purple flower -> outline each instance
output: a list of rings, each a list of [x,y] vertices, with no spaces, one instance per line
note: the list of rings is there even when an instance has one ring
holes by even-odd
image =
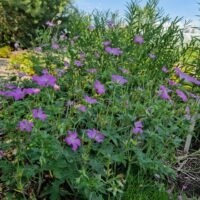
[[[55,91],[56,91],[60,90],[60,86],[56,84],[53,86],[53,87]]]
[[[198,96],[192,93],[187,93],[189,96],[195,99],[199,100],[200,98],[200,96]]]
[[[112,44],[111,43],[110,41],[104,41],[103,43],[104,47],[106,47]]]
[[[200,85],[200,81],[193,77],[183,72],[182,72],[180,68],[176,67],[175,69],[176,73],[176,75],[180,77],[180,78],[185,80],[186,81],[193,83],[197,85]]]
[[[77,132],[74,132],[68,131],[68,136],[63,140],[70,146],[72,146],[72,150],[75,151],[81,146],[81,142],[77,135]]]
[[[37,119],[37,118],[41,120],[42,121],[43,121],[47,118],[46,114],[41,110],[43,109],[38,108],[40,109],[33,109],[32,112],[34,118]]]
[[[94,139],[95,141],[99,143],[103,142],[103,141],[105,137],[104,135],[97,130],[95,129],[88,129],[87,131],[87,135],[90,139]]]
[[[128,71],[130,70],[124,69],[120,67],[119,70],[124,73],[126,74],[130,72]]]
[[[85,96],[84,98],[86,102],[90,103],[88,104],[93,104],[97,103],[97,100],[94,98],[88,97],[90,96]]]
[[[112,20],[108,20],[107,23],[108,27],[110,28],[114,28],[114,26],[115,26],[113,21]]]
[[[144,42],[144,40],[142,36],[140,35],[136,35],[134,38],[134,42],[138,44],[143,44]]]
[[[168,80],[169,85],[173,86],[177,85],[177,83],[171,80]]]
[[[148,54],[149,58],[154,59],[156,59],[156,55],[151,53]]]
[[[0,91],[0,95],[6,96],[6,92],[2,91]]]
[[[169,95],[168,94],[168,90],[169,92],[168,88],[166,88],[163,84],[161,87],[160,85],[160,89],[158,93],[158,94],[162,99],[166,100],[170,100],[171,99]]]
[[[70,65],[68,61],[64,61],[64,67],[69,67]]]
[[[23,89],[21,88],[17,88],[11,91],[7,91],[3,92],[5,91],[0,91],[0,95],[12,97],[16,100],[19,100],[24,98],[26,94],[36,94],[40,92],[40,89],[36,88],[27,88]]]
[[[41,76],[32,76],[32,80],[38,84],[39,85],[45,87],[51,86],[53,87],[56,83],[56,78],[52,75],[48,74],[48,72],[43,75]]]
[[[85,53],[82,52],[78,55],[80,56],[80,60],[84,60],[85,58]]]
[[[95,26],[93,25],[91,25],[88,27],[90,31],[94,30],[95,28]]]
[[[4,157],[4,153],[1,149],[0,152],[0,159]]]
[[[50,27],[54,27],[55,25],[52,21],[48,21],[47,20],[46,25]]]
[[[144,131],[140,128],[137,127],[133,128],[133,133],[136,134],[140,134],[138,133],[142,134],[143,132]]]
[[[55,72],[56,74],[57,72],[57,76],[60,77],[65,73],[65,70],[64,69],[60,69],[58,68],[54,70]]]
[[[165,65],[164,67],[163,65],[162,70],[164,73],[168,73],[169,71]]]
[[[136,134],[140,134],[138,133],[142,134],[143,132],[143,128],[142,130],[143,126],[143,125],[141,121],[138,121],[134,123],[133,133]]]
[[[33,122],[26,120],[21,121],[19,123],[19,127],[21,131],[31,132],[34,125],[33,126]]]
[[[112,75],[112,82],[115,82],[120,84],[121,85],[122,85],[128,82],[123,76],[117,75]]]
[[[79,110],[82,112],[86,112],[87,111],[87,107],[83,105],[79,105],[78,107],[78,111]]]
[[[16,89],[12,91],[5,92],[4,95],[7,96],[13,97],[15,100],[19,100],[24,98],[26,94],[25,93],[23,89],[19,88]]]
[[[188,120],[191,120],[190,109],[190,107],[188,105],[185,110],[186,112],[185,118]]]
[[[13,85],[7,84],[5,84],[4,87],[10,89],[16,89],[17,87]]]
[[[14,44],[14,48],[17,50],[19,47],[20,46],[18,42],[15,42]]]
[[[96,68],[93,68],[85,70],[90,73],[96,73],[97,71],[97,69]]]
[[[24,91],[25,94],[38,94],[41,90],[38,88],[25,88]]]
[[[176,92],[179,97],[185,102],[189,101],[188,100],[187,95],[186,97],[185,93],[178,89],[177,88]]]
[[[82,61],[76,60],[75,60],[74,64],[78,67],[82,67],[84,65],[80,62]]]
[[[106,47],[105,50],[107,53],[118,56],[122,54],[122,50],[121,52],[120,48],[116,48]]]
[[[48,74],[48,70],[47,69],[43,69],[42,71],[43,75],[44,75]]]
[[[94,84],[94,87],[98,95],[99,94],[105,94],[105,88],[103,84],[98,80],[96,80]]]
[[[42,52],[42,47],[36,47],[35,50],[35,52],[39,52],[38,53]]]
[[[53,43],[51,47],[53,49],[59,49],[60,48],[59,44],[55,43]]]
[[[135,127],[140,128],[144,127],[143,126],[142,122],[140,121],[138,121],[134,123]]]

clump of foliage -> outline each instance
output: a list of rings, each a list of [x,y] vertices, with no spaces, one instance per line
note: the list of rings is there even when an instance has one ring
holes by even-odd
[[[131,184],[131,176],[139,172],[149,176],[154,181],[155,176],[161,184],[167,176],[175,178],[176,174],[171,166],[175,160],[175,152],[187,135],[191,122],[191,116],[199,112],[196,108],[198,104],[198,78],[185,73],[178,67],[174,68],[174,63],[180,60],[182,43],[183,39],[181,30],[178,25],[179,19],[172,20],[162,15],[157,9],[157,1],[150,0],[143,8],[134,2],[128,4],[127,20],[128,24],[123,26],[122,21],[118,19],[116,15],[95,12],[90,16],[78,14],[74,16],[73,21],[68,27],[71,31],[69,37],[65,34],[55,34],[52,38],[50,33],[58,30],[59,26],[49,27],[38,39],[40,46],[35,48],[36,54],[33,64],[38,67],[36,73],[32,78],[12,85],[7,85],[0,91],[2,106],[0,116],[0,127],[2,134],[0,168],[2,172],[3,193],[5,197],[31,199],[37,198],[44,199],[60,199],[64,198],[75,199],[123,199],[125,188]],[[167,22],[171,23],[167,30],[163,24]],[[192,84],[190,88],[185,87],[186,83]],[[162,191],[161,196],[165,197],[166,193]],[[144,19],[137,16],[145,16]],[[177,77],[173,81],[171,77]]]
[[[6,58],[10,57],[11,53],[11,47],[7,46],[3,46],[5,47],[1,47],[0,50],[0,58]]]
[[[33,68],[33,64],[34,65],[31,59],[32,54],[29,54],[31,53],[20,51],[22,52],[13,53],[10,58],[10,66],[15,69],[16,69],[20,72],[27,73],[25,74],[31,75],[35,74],[35,72]]]
[[[0,21],[1,26],[0,29],[0,45],[7,44],[13,44],[17,42],[20,43],[21,47],[26,47],[31,45],[31,41],[35,38],[36,34],[36,29],[40,29],[45,26],[46,26],[46,22],[50,21],[56,18],[64,9],[70,2],[69,0],[34,0],[36,1],[28,0],[5,0],[0,2],[0,14],[1,12]]]

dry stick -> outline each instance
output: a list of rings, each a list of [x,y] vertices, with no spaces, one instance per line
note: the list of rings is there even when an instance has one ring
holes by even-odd
[[[191,124],[189,130],[189,134],[187,136],[184,149],[184,152],[187,153],[189,152],[189,150],[191,143],[192,137],[192,133],[193,133],[196,122],[200,117],[200,115],[198,114],[194,115],[191,119]]]

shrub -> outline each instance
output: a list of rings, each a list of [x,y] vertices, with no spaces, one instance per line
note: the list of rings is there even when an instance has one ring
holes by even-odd
[[[27,52],[22,51],[20,52],[13,53],[11,57],[10,58],[10,66],[15,69],[19,72],[25,73],[29,75],[31,75],[35,74],[34,67],[33,69],[34,63],[32,61],[32,54]]]
[[[122,199],[125,188],[135,172],[150,176],[150,180],[156,175],[161,183],[169,176],[174,179],[176,174],[172,167],[176,159],[175,154],[176,150],[181,144],[188,133],[191,117],[198,112],[196,109],[199,97],[196,92],[198,88],[198,80],[194,77],[188,75],[177,68],[173,68],[174,63],[180,59],[180,49],[182,40],[181,33],[177,26],[177,20],[171,22],[171,26],[165,31],[161,20],[161,26],[154,21],[137,29],[133,29],[131,24],[122,28],[117,26],[111,21],[103,28],[92,29],[88,27],[88,21],[84,22],[81,27],[86,27],[77,34],[75,25],[71,37],[56,35],[52,38],[51,43],[42,43],[39,49],[42,53],[42,63],[39,56],[33,61],[34,65],[39,65],[40,70],[29,80],[6,86],[0,92],[3,107],[0,116],[0,128],[3,132],[1,143],[1,158],[0,165],[4,196],[16,199],[24,198],[55,199],[67,198],[72,199]],[[50,27],[41,38],[49,40],[47,32],[52,31]],[[186,89],[184,83],[190,81],[193,87]],[[170,80],[171,75],[177,77],[176,83]],[[151,11],[152,5],[148,3],[145,8]],[[163,49],[162,39],[167,47]],[[163,32],[159,36],[154,33]],[[167,193],[161,193],[164,197]]]
[[[0,32],[1,37],[0,44],[13,44],[16,42],[20,43],[21,47],[25,47],[30,46],[32,41],[36,35],[36,29],[39,29],[45,26],[45,24],[47,21],[55,19],[58,14],[62,12],[65,6],[69,4],[70,0],[38,0],[34,1],[30,0],[6,0],[0,2],[0,10],[1,14],[0,21],[1,25]]]
[[[0,50],[0,58],[6,58],[10,57],[11,53],[11,48],[8,46],[3,46],[5,47],[1,47]]]

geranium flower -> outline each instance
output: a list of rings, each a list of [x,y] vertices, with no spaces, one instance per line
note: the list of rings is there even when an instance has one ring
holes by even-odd
[[[38,88],[25,88],[24,91],[25,94],[38,94],[41,90]]]
[[[173,86],[178,85],[177,83],[171,80],[168,80],[169,85]]]
[[[200,100],[200,96],[197,95],[192,93],[187,93],[189,96],[195,99]]]
[[[103,141],[105,137],[104,135],[97,130],[95,129],[88,129],[87,132],[87,134],[90,139],[94,139],[95,141],[99,143],[103,142]]]
[[[188,105],[185,110],[186,112],[185,118],[188,120],[191,120],[190,107]]]
[[[111,43],[110,41],[104,41],[103,43],[104,47],[106,47],[112,44]]]
[[[129,73],[129,70],[125,69],[120,67],[119,70],[124,73],[126,74]]]
[[[69,67],[70,65],[68,61],[64,61],[64,67]]]
[[[53,49],[59,49],[60,48],[59,44],[55,43],[53,43],[51,47]]]
[[[144,40],[142,36],[140,35],[136,35],[134,38],[134,42],[138,44],[143,44],[144,42]]]
[[[93,68],[85,70],[90,73],[96,73],[97,71],[97,69],[96,68]]]
[[[48,21],[47,20],[46,25],[50,27],[54,27],[55,25],[52,21]]]
[[[32,112],[34,118],[37,119],[41,119],[39,120],[44,121],[47,117],[47,115],[43,112],[41,108],[37,109],[33,109]]]
[[[86,112],[87,111],[87,107],[83,105],[79,105],[78,107],[78,111],[79,110],[82,112]]]
[[[21,121],[19,123],[19,127],[21,131],[31,132],[34,125],[33,122],[26,120]]]
[[[88,104],[93,104],[97,103],[97,100],[94,98],[88,97],[90,96],[85,96],[84,98],[86,102],[90,103]]]
[[[86,53],[81,52],[79,55],[81,60],[84,60],[86,55],[84,54]]]
[[[95,26],[93,25],[91,25],[88,27],[90,31],[94,30],[95,28]]]
[[[168,87],[167,89],[163,84],[161,87],[160,85],[160,89],[158,93],[158,94],[162,99],[166,100],[170,100],[171,99],[168,93],[169,89],[168,91]]]
[[[14,98],[15,100],[19,100],[24,98],[26,94],[23,89],[19,88],[16,89],[11,91],[9,91],[4,93],[5,96],[9,96]]]
[[[83,65],[84,64],[80,62],[82,61],[76,60],[75,59],[74,64],[78,67],[82,67]]]
[[[121,52],[120,48],[116,48],[106,47],[105,50],[107,53],[118,56],[122,54],[122,50]]]
[[[105,88],[103,84],[98,80],[96,80],[94,84],[94,87],[98,95],[99,94],[105,94]]]
[[[36,53],[37,51],[38,53],[42,52],[42,47],[37,47],[34,49]]]
[[[188,100],[187,95],[186,97],[185,93],[178,89],[177,88],[176,92],[179,97],[185,102],[189,101]]]
[[[164,73],[168,73],[169,71],[165,65],[164,67],[163,65],[162,70]]]
[[[72,146],[72,150],[75,151],[81,146],[81,142],[77,135],[77,132],[74,132],[68,131],[68,136],[63,140],[70,146]]]
[[[186,81],[193,83],[197,85],[200,85],[200,81],[193,77],[183,72],[182,72],[180,68],[176,67],[175,69],[176,73],[176,75],[180,77],[180,78],[185,80]]]
[[[0,91],[0,95],[6,96],[13,97],[16,101],[19,100],[23,99],[27,94],[36,94],[40,92],[40,89],[36,88],[27,88],[23,89],[21,88],[17,88],[11,91]]]
[[[113,21],[112,20],[108,20],[107,23],[108,27],[110,28],[114,28],[114,26],[115,26]]]
[[[151,53],[148,54],[149,58],[154,59],[156,59],[156,55]]]
[[[4,157],[4,153],[1,149],[0,152],[0,159]]]
[[[133,133],[136,134],[140,134],[138,133],[142,134],[143,132],[143,128],[142,130],[143,126],[143,125],[141,121],[138,121],[134,123]]]
[[[121,85],[122,85],[128,82],[123,76],[117,75],[112,75],[112,82],[115,82],[120,84]]]
[[[53,75],[46,73],[41,76],[37,76],[37,75],[32,76],[32,80],[38,84],[39,85],[45,87],[51,86],[53,87],[56,83],[56,79]]]

